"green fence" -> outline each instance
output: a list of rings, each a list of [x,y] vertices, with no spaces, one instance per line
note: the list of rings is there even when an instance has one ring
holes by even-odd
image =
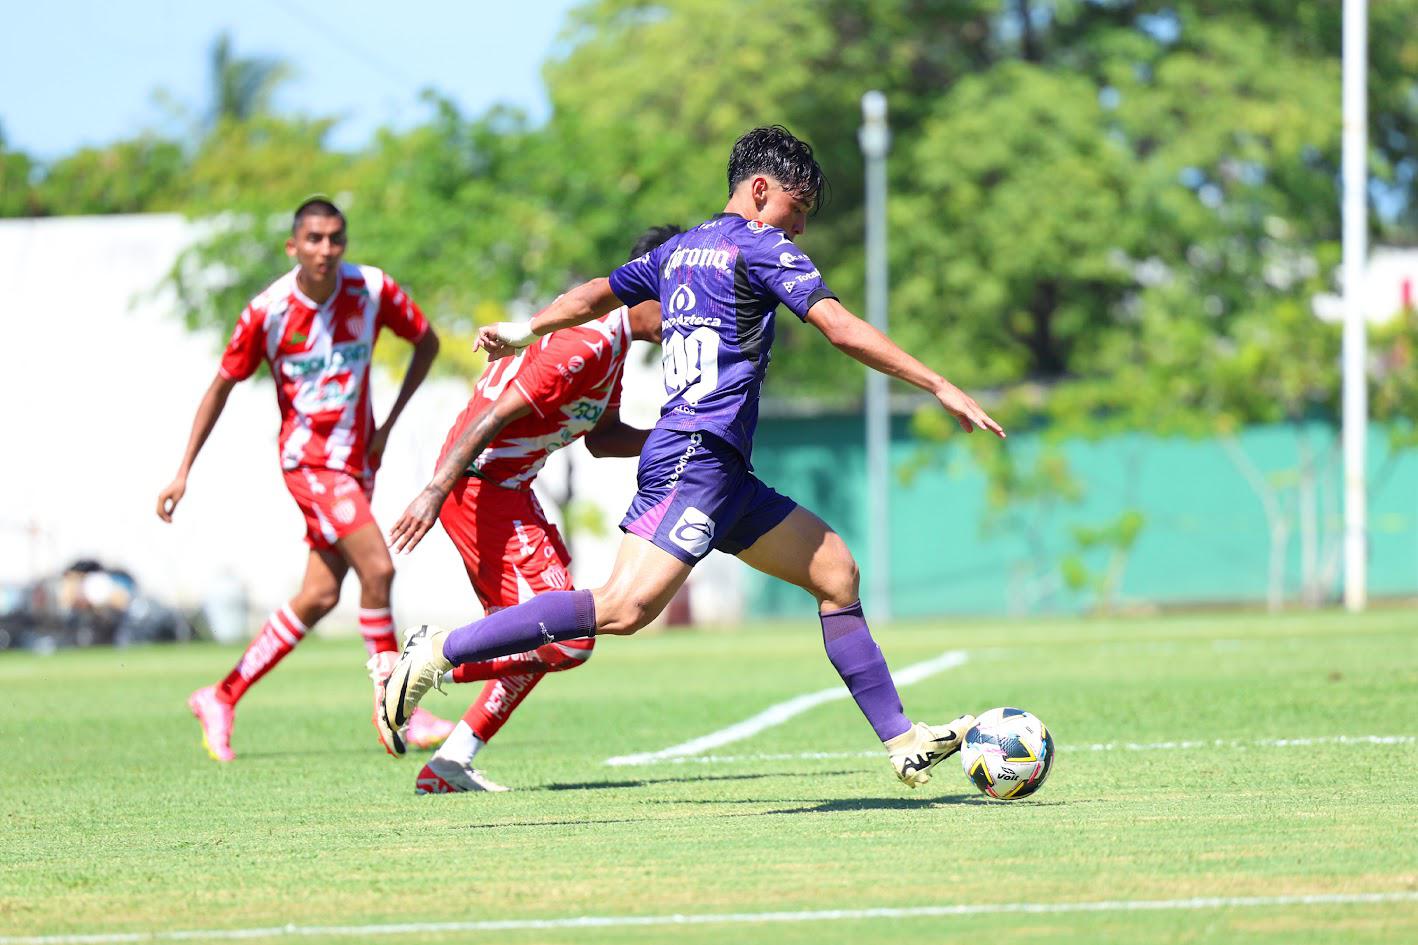
[[[890,500],[892,610],[896,616],[1070,612],[1093,610],[1105,596],[1114,607],[1281,601],[1337,598],[1341,579],[1342,476],[1337,432],[1326,425],[1251,428],[1230,441],[1127,435],[1098,442],[1072,441],[1060,446],[1084,492],[1076,502],[1023,502],[993,516],[985,507],[986,479],[960,440],[928,447],[910,434],[906,417],[895,417],[892,435],[893,488]],[[753,462],[760,477],[822,516],[847,539],[863,568],[863,588],[869,587],[871,562],[867,561],[864,435],[859,415],[798,419],[765,418],[760,425]],[[1382,429],[1370,434],[1370,591],[1375,596],[1418,595],[1418,453],[1389,457]],[[763,616],[803,612],[802,591],[754,574],[747,594],[751,614]],[[1133,511],[1144,523],[1129,554],[1119,555],[1107,546],[1083,547],[1079,530],[1102,527]],[[1026,460],[1041,448],[1041,438],[1024,433],[998,445]],[[902,471],[920,465],[917,474],[903,478]]]

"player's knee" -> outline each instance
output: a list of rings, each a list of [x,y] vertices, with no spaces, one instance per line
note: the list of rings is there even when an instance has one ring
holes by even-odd
[[[609,595],[597,599],[597,629],[599,634],[627,635],[633,634],[649,624],[659,614],[654,608],[652,602],[639,595],[632,593]]]
[[[307,624],[312,624],[334,610],[340,600],[340,590],[337,584],[303,588],[297,598],[298,603],[297,609],[311,615],[311,619],[307,620]]]
[[[382,591],[386,596],[391,588],[395,573],[393,562],[387,555],[381,558],[376,558],[364,565],[360,572],[361,585],[371,591]]]
[[[835,541],[828,546],[831,552],[818,576],[816,592],[821,602],[844,608],[860,598],[860,571],[857,562],[840,538],[834,535]]]

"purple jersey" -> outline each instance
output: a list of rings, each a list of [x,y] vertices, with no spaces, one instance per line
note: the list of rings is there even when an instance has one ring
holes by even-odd
[[[820,272],[781,229],[724,212],[615,270],[610,276],[611,290],[626,305],[657,299],[662,305],[662,360],[667,397],[657,429],[710,432],[725,440],[748,460],[758,416],[760,389],[768,366],[777,306],[783,304],[802,320],[816,301],[837,296],[825,287]]]

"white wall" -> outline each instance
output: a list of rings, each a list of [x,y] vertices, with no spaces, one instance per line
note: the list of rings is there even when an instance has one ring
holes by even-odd
[[[1367,322],[1376,325],[1385,323],[1404,311],[1404,307],[1418,305],[1418,250],[1393,247],[1377,247],[1372,250],[1365,273],[1365,283],[1363,289],[1363,307]],[[1342,295],[1320,294],[1313,301],[1313,309],[1318,317],[1330,322],[1341,322],[1344,317],[1344,304]]]
[[[195,606],[223,573],[235,576],[247,589],[255,620],[290,596],[298,586],[307,552],[301,515],[283,487],[277,460],[278,418],[272,384],[263,378],[239,385],[190,475],[188,493],[170,526],[155,517],[156,496],[177,468],[198,400],[214,375],[223,339],[215,332],[190,333],[180,321],[172,293],[160,290],[165,275],[193,229],[180,215],[140,216],[0,221],[0,452],[0,581],[23,581],[49,573],[84,555],[130,570],[146,590],[170,602]],[[428,479],[447,429],[467,399],[467,382],[447,379],[427,382],[411,402],[391,437],[374,500],[375,516],[386,530]],[[597,503],[608,534],[572,542],[576,583],[587,587],[607,575],[620,537],[615,527],[634,492],[634,460],[593,460],[579,443],[553,457],[542,477],[555,495],[573,465],[577,496]],[[480,613],[458,557],[439,528],[410,556],[397,560],[396,620],[460,622]],[[657,359],[647,364],[645,346],[638,343],[627,371],[625,417],[643,427],[654,422],[661,394]],[[331,629],[352,626],[358,588],[351,576]],[[695,596],[696,612],[720,611],[738,595],[700,590]],[[386,410],[397,388],[395,379],[375,374],[375,416]],[[713,584],[735,580],[738,564],[714,563]],[[385,335],[380,344],[402,346],[400,339]]]

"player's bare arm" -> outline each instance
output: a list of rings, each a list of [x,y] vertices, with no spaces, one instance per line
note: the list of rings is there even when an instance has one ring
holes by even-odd
[[[157,515],[164,522],[171,523],[173,513],[185,494],[187,478],[192,465],[223,411],[228,398],[236,382],[219,373],[214,379],[198,405],[187,445],[177,473],[172,482],[160,493],[157,504]]]
[[[818,329],[838,349],[874,370],[909,383],[934,395],[945,410],[954,416],[967,433],[977,428],[987,430],[1002,438],[1006,435],[1002,428],[969,396],[899,347],[887,336],[852,313],[836,299],[824,298],[815,303],[808,312],[806,321]]]
[[[623,422],[618,408],[607,408],[593,429],[587,432],[584,439],[588,451],[595,458],[631,457],[640,455],[651,430],[632,427]]]
[[[536,314],[529,323],[502,322],[482,327],[474,344],[474,350],[485,350],[490,360],[501,358],[529,345],[538,338],[557,330],[582,324],[608,314],[622,304],[612,291],[608,278],[597,278],[571,289]]]
[[[398,394],[384,422],[373,432],[367,452],[372,464],[377,467],[387,444],[389,433],[410,399],[425,379],[440,349],[440,342],[432,326],[414,344],[413,353]]]
[[[515,385],[509,385],[495,403],[466,428],[449,450],[429,483],[409,505],[401,517],[390,529],[389,538],[390,547],[396,553],[407,553],[413,550],[432,527],[450,491],[472,462],[496,437],[503,428],[531,411],[531,406]]]

